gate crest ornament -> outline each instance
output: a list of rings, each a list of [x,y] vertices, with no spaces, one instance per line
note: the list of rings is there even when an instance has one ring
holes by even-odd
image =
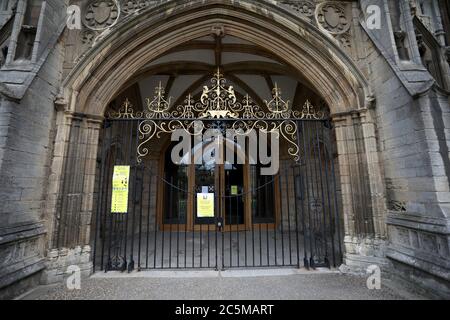
[[[237,100],[233,86],[226,87],[226,80],[220,72],[219,68],[211,80],[213,85],[210,89],[205,85],[200,100],[201,100],[201,104],[198,109],[202,111],[199,118],[228,118],[226,117],[234,118],[238,118],[238,111],[241,111],[240,104],[236,104]]]
[[[293,157],[295,161],[299,161],[301,156],[299,144],[299,137],[298,122],[312,120],[327,120],[326,113],[316,109],[307,99],[301,111],[291,109],[290,101],[283,100],[281,90],[276,83],[272,92],[273,96],[271,101],[264,101],[266,111],[253,103],[248,94],[244,98],[243,102],[238,102],[233,86],[226,86],[227,81],[218,69],[211,80],[212,87],[204,86],[199,102],[195,102],[192,94],[187,96],[184,105],[171,107],[171,98],[166,99],[164,88],[160,82],[155,91],[154,99],[146,98],[147,105],[145,110],[136,112],[127,98],[118,110],[109,113],[108,119],[112,121],[134,119],[138,121],[139,143],[137,150],[137,162],[142,163],[143,158],[149,155],[148,143],[155,138],[160,138],[163,133],[172,133],[178,130],[184,130],[190,134],[217,127],[218,123],[226,129],[233,129],[238,134],[247,135],[254,130],[259,130],[269,133],[275,133],[284,138],[289,144],[288,153]]]

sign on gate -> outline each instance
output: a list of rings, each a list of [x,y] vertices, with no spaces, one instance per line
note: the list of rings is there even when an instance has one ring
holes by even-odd
[[[130,166],[115,166],[114,169],[113,179],[112,186],[112,202],[111,209],[112,213],[127,213],[128,211],[129,184]]]

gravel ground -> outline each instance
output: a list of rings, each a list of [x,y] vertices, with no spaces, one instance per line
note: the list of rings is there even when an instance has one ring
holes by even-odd
[[[113,276],[98,275],[82,281],[81,290],[69,291],[64,285],[42,286],[22,298],[29,300],[133,300],[255,300],[301,300],[305,299],[358,300],[389,300],[410,299],[414,296],[389,289],[385,286],[380,290],[368,290],[366,286],[366,279],[337,273],[310,273],[298,274],[250,276],[238,273],[233,276],[225,276],[221,274],[204,276],[200,275],[183,278],[183,274],[170,277],[147,277],[138,275],[130,276],[119,275]]]

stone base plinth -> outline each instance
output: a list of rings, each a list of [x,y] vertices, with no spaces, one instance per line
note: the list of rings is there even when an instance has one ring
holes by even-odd
[[[76,266],[80,268],[82,277],[87,277],[91,275],[93,270],[91,258],[91,249],[89,245],[84,247],[77,247],[73,249],[53,249],[48,251],[45,271],[43,273],[41,280],[41,284],[50,284],[60,282],[69,276],[68,269],[71,266]]]

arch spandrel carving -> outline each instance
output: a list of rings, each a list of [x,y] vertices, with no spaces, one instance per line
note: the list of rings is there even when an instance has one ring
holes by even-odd
[[[209,35],[214,26],[223,25],[227,33],[255,44],[273,53],[310,79],[312,83],[331,107],[334,114],[364,107],[364,99],[370,92],[366,79],[348,55],[339,47],[338,43],[307,21],[271,2],[247,0],[235,1],[227,0],[198,1],[170,1],[154,6],[149,5],[140,9],[139,14],[123,15],[119,22],[99,39],[93,39],[92,35],[84,34],[85,42],[92,41],[93,45],[71,71],[64,84],[65,92],[69,101],[77,95],[77,99],[70,104],[73,111],[100,115],[121,86],[146,64],[176,46],[196,38]]]

